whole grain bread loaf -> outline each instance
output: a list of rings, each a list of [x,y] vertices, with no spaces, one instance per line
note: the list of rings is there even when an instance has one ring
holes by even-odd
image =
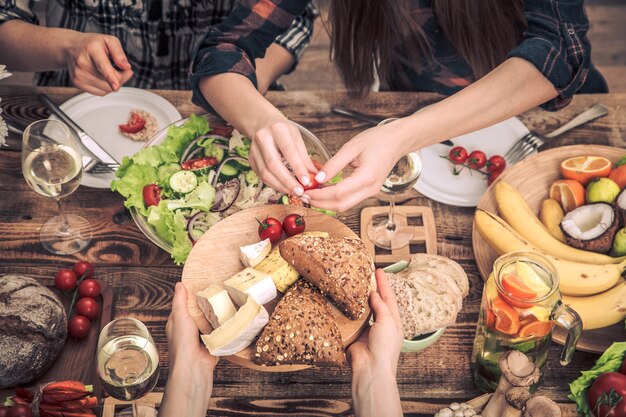
[[[51,366],[63,348],[67,334],[67,318],[63,305],[56,295],[47,288],[41,285],[34,279],[16,275],[5,275],[0,277],[0,389],[15,386],[26,384],[38,378]]]
[[[344,365],[345,359],[340,332],[326,298],[306,281],[298,280],[286,293],[276,307],[263,331],[256,341],[255,363],[271,366],[283,364],[299,364],[316,365],[325,364]]]
[[[284,240],[280,245],[280,252],[282,257],[295,268],[302,277],[330,298],[332,302],[352,320],[359,319],[367,309],[371,280],[374,270],[373,261],[363,242],[357,238],[330,238],[311,236],[297,236]]]

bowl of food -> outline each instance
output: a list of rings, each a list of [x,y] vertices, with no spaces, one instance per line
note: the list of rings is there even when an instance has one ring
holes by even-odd
[[[123,160],[110,189],[120,193],[125,199],[125,204],[138,227],[153,243],[171,254],[176,264],[184,263],[194,243],[211,227],[220,220],[241,210],[266,204],[281,204],[303,205],[297,197],[284,195],[265,185],[251,168],[248,159],[251,141],[232,128],[210,124],[207,117],[193,115],[170,125],[158,132],[134,155]],[[330,153],[321,141],[307,129],[296,124],[302,135],[306,147],[313,160],[323,164],[330,158]]]
[[[402,352],[418,352],[436,343],[444,332],[446,327],[454,323],[462,305],[462,301],[469,291],[469,284],[467,276],[462,267],[452,260],[442,256],[427,254],[417,254],[412,257],[410,262],[401,261],[383,269],[388,274],[390,286],[396,295],[404,332],[404,338],[402,346]]]

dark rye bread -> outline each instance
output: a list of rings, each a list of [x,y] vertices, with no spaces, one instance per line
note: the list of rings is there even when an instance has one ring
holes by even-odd
[[[295,268],[301,276],[330,298],[332,302],[352,320],[359,319],[367,309],[371,278],[374,271],[372,258],[361,240],[357,238],[330,238],[311,236],[294,236],[280,243],[280,255]]]
[[[307,282],[299,279],[286,293],[277,305],[262,333],[257,340],[256,344],[255,363],[270,366],[285,364],[295,364],[318,365],[325,364],[344,365],[345,359],[340,332],[326,299],[321,293]]]
[[[0,276],[0,389],[26,384],[38,378],[51,366],[63,348],[67,334],[67,318],[63,305],[55,294],[32,278],[15,275]]]

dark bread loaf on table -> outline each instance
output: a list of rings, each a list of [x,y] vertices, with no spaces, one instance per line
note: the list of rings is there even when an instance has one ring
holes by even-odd
[[[279,245],[282,258],[292,265],[302,277],[331,299],[333,303],[351,319],[355,320],[360,318],[366,310],[370,289],[371,277],[374,272],[373,261],[363,242],[357,238],[330,238],[298,235],[287,239]]]
[[[67,317],[62,303],[54,293],[31,278],[15,275],[0,276],[0,389],[27,384],[41,376],[53,363],[63,348],[67,335]]]
[[[268,323],[257,340],[255,358],[256,363],[271,366],[283,364],[303,364],[312,365],[327,364],[344,365],[345,359],[340,332],[326,299],[321,293],[305,281],[299,280],[291,287],[279,302],[271,316]]]

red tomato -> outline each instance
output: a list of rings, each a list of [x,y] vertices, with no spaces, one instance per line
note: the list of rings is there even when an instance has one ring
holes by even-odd
[[[448,159],[449,157],[450,161],[456,164],[461,164],[465,163],[468,157],[468,154],[465,148],[460,146],[457,146],[452,148],[449,152]]]
[[[29,405],[21,404],[15,404],[8,409],[7,417],[32,417],[33,415],[32,410]]]
[[[473,169],[479,169],[483,168],[486,164],[487,160],[485,153],[481,151],[477,150],[472,152],[468,155],[467,162],[468,166]]]
[[[491,171],[488,177],[488,186],[492,184],[502,173],[504,171],[493,171],[492,173]]]
[[[76,263],[75,263],[73,267],[73,270],[76,275],[79,279],[83,277],[84,275],[84,278],[90,278],[93,276],[94,272],[94,268],[92,264],[86,261],[80,261]]]
[[[91,320],[95,320],[98,316],[100,308],[98,302],[94,298],[88,297],[83,297],[77,301],[76,306],[76,311],[78,315],[84,316]]]
[[[607,372],[597,378],[588,391],[588,396],[589,406],[592,412],[595,417],[626,417],[626,375],[615,372]]]
[[[68,322],[68,332],[70,336],[79,339],[86,337],[89,333],[91,326],[91,322],[87,317],[79,315],[74,315]]]
[[[220,125],[218,125],[212,124],[210,133],[216,135],[222,136],[228,138],[230,137],[234,129],[232,126]]]
[[[290,214],[284,218],[282,226],[284,231],[287,236],[293,236],[297,234],[302,233],[305,229],[305,222],[304,218],[300,215],[296,214]]]
[[[7,417],[9,412],[9,407],[1,406],[0,407],[0,417]]]
[[[319,185],[315,178],[315,175],[317,174],[311,173],[309,171],[308,175],[309,181],[308,185],[304,185],[303,183],[303,188],[305,191],[308,190],[315,189],[319,188]]]
[[[78,291],[80,297],[90,297],[94,298],[98,297],[101,293],[101,288],[100,284],[97,280],[93,279],[85,279],[79,284]]]
[[[70,291],[74,289],[76,285],[77,281],[77,277],[74,271],[65,269],[60,269],[55,275],[54,283],[57,288],[63,291]]]
[[[274,218],[267,217],[263,222],[259,222],[258,232],[259,236],[262,240],[269,238],[272,244],[278,242],[282,236],[282,225],[280,221]]]
[[[500,171],[500,172],[504,170],[506,166],[506,161],[502,156],[498,155],[495,155],[490,157],[486,165],[489,172],[495,172]]]
[[[157,206],[161,200],[161,189],[158,185],[154,184],[149,184],[143,187],[143,198],[146,206]]]
[[[125,124],[118,125],[120,130],[125,133],[136,133],[144,129],[146,124],[146,120],[142,116],[135,112],[131,112],[130,120]]]
[[[188,160],[180,164],[183,170],[191,170],[204,168],[213,166],[217,164],[217,160],[215,157],[211,157],[205,156],[206,157],[201,157]]]

